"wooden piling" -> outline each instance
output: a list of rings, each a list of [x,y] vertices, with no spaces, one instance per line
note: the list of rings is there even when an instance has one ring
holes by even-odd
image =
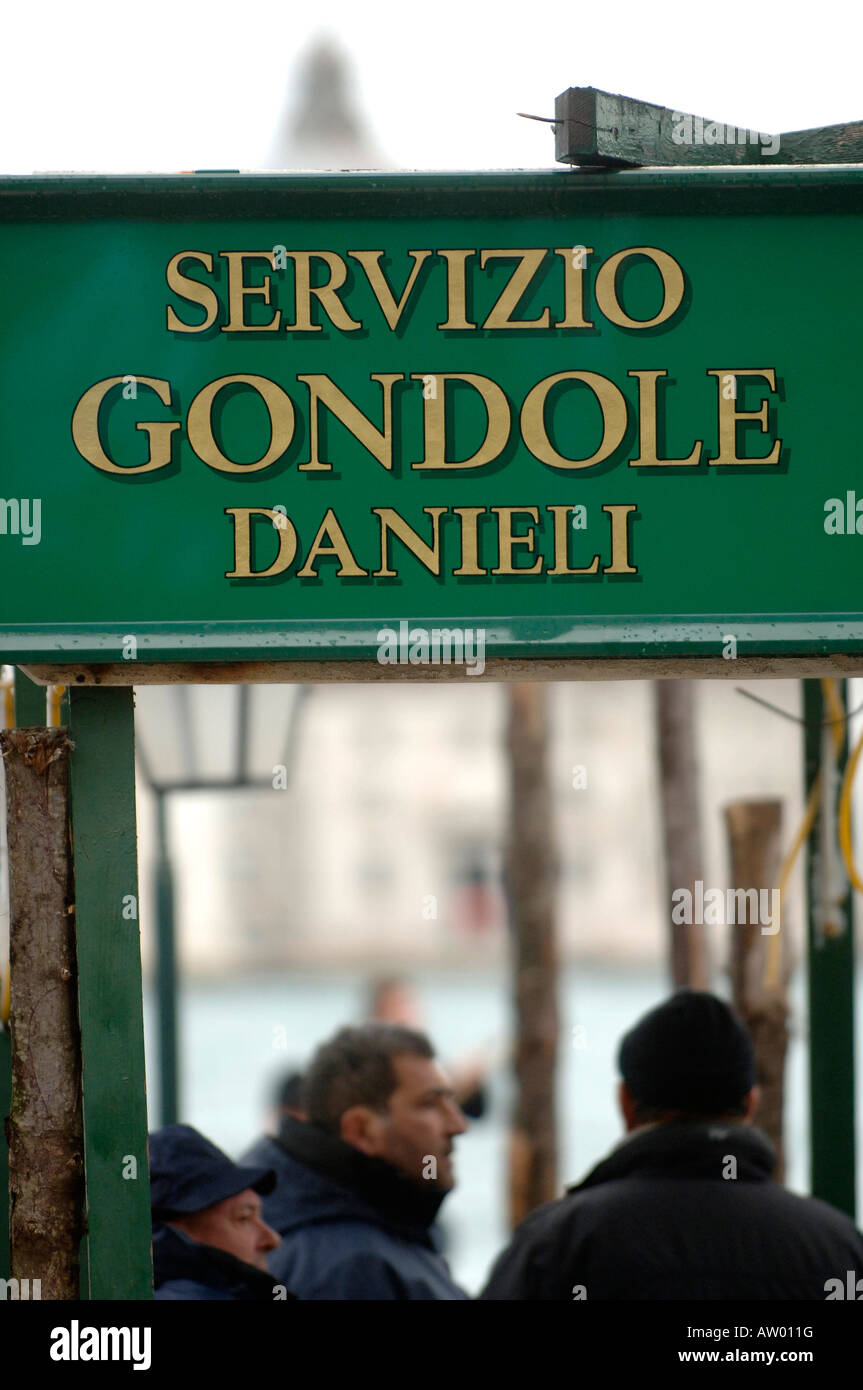
[[[77,992],[68,795],[70,742],[65,729],[26,729],[0,733],[0,749],[5,763],[7,794],[10,919],[12,1097],[9,1121],[11,1275],[20,1280],[40,1281],[42,1299],[73,1300],[79,1297],[79,1249],[82,1232],[84,1195],[80,1041],[77,1011]]]
[[[694,894],[696,881],[704,878],[699,795],[699,780],[695,712],[696,686],[691,680],[654,681],[655,719],[659,769],[661,814],[663,829],[666,896],[664,910],[668,934],[668,961],[673,986],[707,990],[710,986],[710,971],[706,937],[703,925],[695,923],[680,925],[673,923],[671,915],[674,891],[685,889]]]
[[[556,1135],[555,1074],[558,1036],[557,967],[554,914],[554,887],[556,871],[551,795],[548,774],[548,686],[541,684],[513,683],[508,688],[509,712],[508,742],[510,794],[506,874],[512,936],[513,980],[516,1021],[515,1067],[516,1097],[510,1156],[510,1218],[514,1227],[539,1205],[556,1195]]]
[[[775,984],[767,982],[766,954],[774,923],[762,921],[760,910],[754,923],[748,911],[747,920],[730,923],[730,969],[734,1007],[748,1027],[753,1039],[758,1079],[761,1087],[761,1102],[755,1122],[767,1133],[777,1151],[777,1181],[784,1178],[783,1124],[784,1068],[787,1045],[789,1009],[786,992],[790,963],[787,941],[787,922],[780,912],[779,937],[780,965]],[[729,842],[730,884],[735,888],[760,890],[775,889],[780,864],[782,805],[778,800],[733,802],[724,809]],[[772,904],[772,894],[764,900]]]

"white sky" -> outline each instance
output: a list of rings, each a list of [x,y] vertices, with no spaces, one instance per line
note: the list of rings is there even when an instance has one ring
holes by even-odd
[[[489,168],[554,166],[551,128],[516,118],[517,110],[551,116],[555,96],[569,86],[593,86],[771,133],[863,118],[860,76],[862,14],[855,0],[792,0],[787,4],[717,3],[652,5],[643,0],[588,4],[573,0],[534,0],[526,4],[488,0],[447,0],[410,4],[403,0],[333,0],[326,5],[228,3],[224,0],[150,0],[146,5],[100,0],[32,0],[24,6],[8,0],[0,41],[0,173],[69,170],[141,171],[225,167],[252,169],[264,163],[297,63],[314,40],[328,32],[355,58],[358,101],[379,146],[393,164],[409,168]]]

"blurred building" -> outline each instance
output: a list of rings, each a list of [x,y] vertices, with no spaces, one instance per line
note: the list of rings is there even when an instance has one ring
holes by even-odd
[[[295,760],[286,788],[175,797],[171,815],[177,873],[180,950],[187,969],[198,974],[308,962],[413,964],[495,959],[505,946],[506,926],[500,874],[506,815],[505,686],[468,680],[454,683],[322,685],[312,689],[301,714]],[[559,859],[559,928],[563,955],[634,962],[663,956],[665,915],[652,693],[650,682],[552,683],[553,738],[550,761]],[[706,884],[724,885],[727,868],[722,807],[734,798],[778,796],[786,802],[785,845],[802,817],[802,739],[800,727],[743,698],[730,681],[701,681],[698,689]],[[152,816],[143,789],[139,808],[144,938],[152,939]],[[799,709],[799,683],[761,680],[746,687],[791,713]],[[782,924],[801,931],[799,879]],[[264,721],[273,729],[271,766],[281,758],[276,716]],[[152,691],[137,692],[141,720]],[[267,687],[271,700],[278,700],[280,687]]]

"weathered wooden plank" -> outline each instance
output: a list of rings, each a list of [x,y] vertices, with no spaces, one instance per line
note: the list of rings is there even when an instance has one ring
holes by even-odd
[[[571,88],[557,96],[555,104],[555,158],[562,163],[616,167],[750,164],[763,162],[761,133],[592,88]]]
[[[776,162],[787,163],[863,163],[863,121],[781,133],[781,155]]]
[[[472,683],[513,680],[644,680],[682,677],[739,680],[863,675],[863,653],[833,653],[776,657],[739,655],[734,661],[720,657],[586,658],[488,658],[482,675],[467,675],[463,666],[449,665],[385,666],[373,661],[332,661],[185,663],[134,663],[98,663],[74,666],[27,666],[32,679],[48,685],[56,680],[79,688],[142,685],[269,683],[304,684],[339,682],[394,682],[466,681]]]
[[[555,159],[568,164],[614,168],[658,166],[863,163],[863,121],[789,132],[774,135],[710,117],[702,117],[589,87],[567,89],[555,99]]]
[[[0,750],[5,764],[8,814],[10,920],[12,1087],[9,1128],[11,1274],[19,1280],[39,1281],[42,1299],[75,1300],[79,1292],[79,1249],[83,1220],[84,1180],[74,926],[68,812],[69,739],[64,729],[26,730],[0,733]]]
[[[135,808],[133,691],[73,688],[70,693],[70,734],[74,744],[70,780],[75,883],[80,1022],[83,1058],[82,1082],[87,1203],[86,1279],[82,1277],[82,1296],[94,1299],[147,1299],[152,1297],[151,1241],[139,928]]]

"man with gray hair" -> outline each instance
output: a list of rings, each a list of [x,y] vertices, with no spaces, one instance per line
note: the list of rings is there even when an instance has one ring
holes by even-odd
[[[467,1297],[453,1282],[440,1252],[434,1222],[441,1204],[454,1183],[453,1142],[468,1126],[427,1037],[414,1029],[385,1022],[343,1028],[318,1048],[306,1072],[303,1087],[304,1122],[285,1115],[276,1138],[261,1138],[243,1161],[276,1170],[277,1187],[264,1201],[263,1218],[284,1237],[271,1262],[270,1271],[301,1300],[456,1300]]]

